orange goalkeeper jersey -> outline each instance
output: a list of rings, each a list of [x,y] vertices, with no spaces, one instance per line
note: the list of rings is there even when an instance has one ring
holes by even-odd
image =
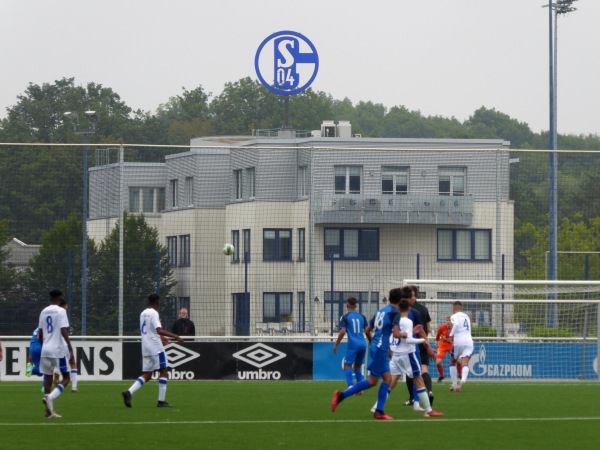
[[[438,328],[436,336],[436,340],[438,347],[438,349],[442,349],[450,351],[452,348],[453,343],[453,339],[450,335],[450,331],[445,323]]]

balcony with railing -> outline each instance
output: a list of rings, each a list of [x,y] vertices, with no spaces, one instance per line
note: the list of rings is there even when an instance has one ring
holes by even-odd
[[[426,224],[449,225],[471,225],[473,214],[473,196],[456,196],[414,193],[399,195],[393,195],[377,193],[373,194],[348,194],[318,193],[313,196],[313,210],[316,224],[338,223],[355,224]]]

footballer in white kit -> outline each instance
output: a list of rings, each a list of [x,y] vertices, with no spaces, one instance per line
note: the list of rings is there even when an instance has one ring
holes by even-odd
[[[161,338],[161,336],[175,338],[180,345],[184,345],[184,341],[176,334],[167,331],[162,328],[158,313],[158,309],[160,305],[160,296],[156,294],[152,294],[148,296],[148,307],[140,315],[140,325],[142,356],[142,373],[128,390],[122,392],[124,403],[126,407],[132,407],[132,395],[146,384],[150,380],[154,371],[159,371],[158,385],[158,400],[157,407],[170,407],[174,406],[165,401],[168,379],[167,360]]]
[[[450,372],[452,380],[452,384],[451,391],[460,392],[468,377],[469,371],[468,364],[474,349],[474,345],[471,334],[471,324],[469,316],[463,312],[462,304],[459,300],[453,303],[453,314],[450,319],[452,324],[452,329],[448,335],[454,339],[450,367]],[[456,361],[460,362],[462,366],[461,380],[459,382],[456,366]]]
[[[72,348],[68,333],[69,323],[66,310],[58,305],[65,301],[63,294],[60,290],[54,290],[50,292],[51,305],[43,309],[39,318],[39,335],[41,336],[42,346],[40,362],[40,372],[45,375],[44,382],[45,395],[42,400],[46,410],[45,414],[47,418],[61,418],[54,412],[53,401],[60,396],[70,381],[70,371],[67,363],[72,352]],[[55,369],[59,370],[62,375],[62,381],[51,391],[52,382]]]

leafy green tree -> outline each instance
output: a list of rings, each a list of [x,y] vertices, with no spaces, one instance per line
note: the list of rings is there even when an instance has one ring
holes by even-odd
[[[481,139],[486,138],[495,138],[510,141],[513,148],[526,148],[533,139],[533,134],[529,127],[526,123],[517,121],[506,114],[497,111],[493,108],[489,109],[481,107],[464,123],[470,130],[470,134],[475,138]]]
[[[598,257],[591,254],[600,251],[600,218],[584,220],[581,214],[577,214],[573,219],[563,218],[558,227],[557,233],[558,251],[567,252],[583,252],[578,254],[559,255],[558,266],[558,279],[565,280],[582,280],[585,276],[585,255],[587,251],[593,257],[589,258],[589,279],[600,279],[600,262]],[[515,231],[516,246],[519,250],[515,260],[516,272],[516,279],[526,279],[537,280],[546,279],[548,259],[547,252],[549,248],[548,240],[549,232],[549,226],[537,227],[530,223],[525,223]]]
[[[10,293],[13,289],[15,281],[15,271],[6,265],[6,261],[9,256],[9,251],[2,248],[9,242],[10,238],[8,231],[8,220],[0,220],[0,301],[5,301],[10,297]]]
[[[27,290],[31,298],[40,301],[47,302],[49,291],[56,288],[62,290],[67,296],[70,291],[72,302],[70,314],[71,319],[70,324],[76,335],[81,332],[81,306],[82,292],[81,288],[82,274],[82,223],[80,215],[73,213],[64,220],[57,220],[51,228],[43,234],[39,253],[33,257],[26,275]],[[91,287],[97,277],[95,263],[97,256],[97,248],[94,240],[88,239],[87,277],[88,293],[88,300]]]
[[[124,334],[135,334],[139,333],[139,314],[146,306],[148,295],[157,291],[157,265],[160,260],[160,289],[158,293],[164,298],[168,297],[175,284],[173,277],[173,270],[169,262],[167,248],[160,243],[158,231],[147,223],[143,215],[125,214],[124,223],[124,290],[123,294],[124,312]],[[99,245],[97,263],[97,277],[94,281],[93,300],[88,310],[90,327],[95,334],[117,334],[118,330],[119,224],[117,224],[108,237]]]

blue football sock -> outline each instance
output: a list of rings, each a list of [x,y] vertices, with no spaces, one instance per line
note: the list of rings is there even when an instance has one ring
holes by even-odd
[[[377,410],[381,411],[383,412],[387,398],[389,395],[391,391],[389,385],[386,383],[382,382],[379,389],[378,393],[377,406]]]
[[[343,394],[344,398],[348,397],[367,389],[370,387],[368,380],[362,380],[362,381],[353,385],[343,392]]]
[[[352,386],[354,384],[353,381],[353,373],[351,368],[345,368],[344,371],[345,377],[347,384],[348,387]]]
[[[359,369],[354,371],[354,374],[356,378],[357,383],[363,380],[364,378],[361,370]]]

